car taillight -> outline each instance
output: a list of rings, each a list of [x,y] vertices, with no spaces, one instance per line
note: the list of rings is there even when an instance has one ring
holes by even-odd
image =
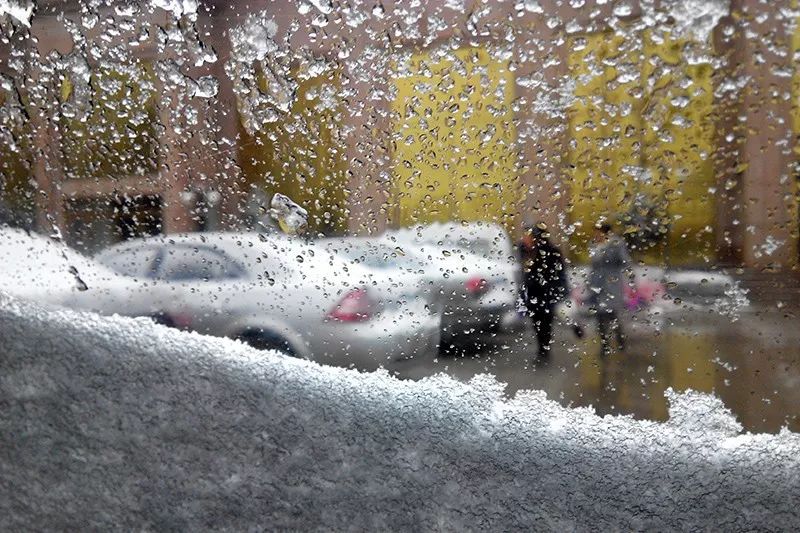
[[[365,289],[359,288],[346,293],[339,303],[327,314],[328,318],[338,321],[345,322],[358,322],[365,321],[371,318],[375,305]]]
[[[479,295],[487,291],[489,286],[489,282],[485,278],[477,277],[472,277],[465,282],[465,289],[468,294],[475,295]]]

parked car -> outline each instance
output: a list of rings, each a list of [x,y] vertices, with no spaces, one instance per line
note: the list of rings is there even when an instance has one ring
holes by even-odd
[[[203,333],[236,338],[260,348],[275,348],[294,355],[326,363],[372,369],[382,366],[389,367],[403,359],[437,352],[440,317],[416,288],[393,284],[386,274],[348,261],[318,245],[282,235],[227,233],[198,233],[133,240],[106,249],[94,258],[125,275],[149,281],[134,303],[111,297],[91,304],[99,312],[150,315],[170,325]]]
[[[445,342],[471,331],[495,328],[511,328],[520,322],[516,310],[521,278],[521,271],[510,237],[500,225],[480,222],[465,225],[456,223],[427,225],[387,232],[382,238],[389,244],[415,256],[421,260],[421,271],[432,291],[437,292],[443,312],[443,335]]]
[[[0,229],[0,290],[17,297],[35,301],[45,304],[61,306],[67,304],[73,295],[82,294],[84,299],[89,300],[115,286],[118,291],[134,290],[134,284],[129,280],[124,279],[112,270],[94,261],[59,241],[43,235],[3,225]]]
[[[400,229],[393,232],[398,238],[433,244],[452,251],[466,250],[483,258],[492,260],[502,263],[507,263],[509,259],[513,259],[515,252],[513,243],[505,228],[500,224],[482,221],[466,223],[449,222],[445,223],[435,223]]]
[[[738,282],[730,275],[723,272],[703,270],[672,270],[665,273],[665,279],[669,295],[682,301],[684,306],[708,308],[721,300],[733,298],[736,292],[741,291]],[[749,303],[746,297],[738,305],[745,305]]]

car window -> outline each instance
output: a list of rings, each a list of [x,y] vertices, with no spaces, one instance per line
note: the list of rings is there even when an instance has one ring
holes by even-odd
[[[348,242],[327,244],[326,249],[350,261],[370,268],[383,269],[410,269],[419,268],[423,264],[418,257],[409,250],[404,250],[401,246],[393,247],[373,242]]]
[[[159,254],[159,249],[155,247],[145,247],[123,250],[112,250],[100,253],[95,256],[95,259],[118,273],[126,276],[152,278],[155,274],[156,268],[156,259]]]
[[[209,248],[197,246],[165,246],[156,277],[169,281],[216,281],[236,278],[242,276],[243,272],[242,268],[223,253]]]
[[[251,242],[253,243],[252,249],[249,245],[243,251],[248,270],[256,275],[258,280],[273,284],[277,281],[284,281],[295,276],[300,272],[312,268],[313,256],[309,256],[309,247],[299,243],[288,242],[284,239],[279,237],[277,239],[261,237],[254,237]]]
[[[458,238],[447,238],[441,241],[442,245],[460,253],[466,252],[475,254],[483,257],[487,257],[491,255],[492,251],[491,243],[483,239],[471,239],[464,237],[460,237]]]

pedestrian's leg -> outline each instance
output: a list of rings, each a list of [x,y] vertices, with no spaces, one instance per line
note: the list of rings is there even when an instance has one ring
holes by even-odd
[[[625,347],[625,336],[623,331],[622,324],[619,314],[615,311],[613,314],[613,321],[617,343],[620,351],[624,351]]]
[[[550,355],[552,340],[552,336],[553,310],[545,308],[538,313],[538,321],[539,325],[537,331],[538,352],[539,356],[544,358]]]
[[[598,324],[598,330],[600,338],[601,348],[601,356],[605,357],[611,354],[611,350],[610,342],[611,338],[611,330],[613,315],[604,311],[599,311],[596,316]]]
[[[526,307],[527,315],[530,321],[533,331],[533,333],[537,340],[537,351],[538,349],[538,334],[540,327],[541,318],[539,314],[537,309],[533,306],[530,305]]]
[[[538,323],[540,319],[538,315],[537,309],[532,306],[526,306],[526,314],[529,319],[533,329],[534,333],[537,331],[539,326]]]

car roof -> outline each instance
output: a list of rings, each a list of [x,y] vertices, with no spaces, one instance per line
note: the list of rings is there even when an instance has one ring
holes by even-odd
[[[8,283],[9,279],[19,284],[32,283],[38,285],[47,285],[56,286],[60,284],[73,285],[75,276],[93,280],[113,278],[118,277],[112,270],[61,242],[52,239],[43,235],[11,227],[0,227],[0,277]]]
[[[305,261],[313,261],[314,268],[326,268],[345,267],[358,270],[360,266],[351,264],[334,251],[327,248],[324,243],[308,241],[303,238],[281,234],[269,234],[253,232],[220,231],[222,232],[203,232],[170,234],[134,239],[113,245],[99,253],[96,257],[111,255],[129,250],[144,249],[148,247],[176,246],[206,246],[229,254],[248,263],[265,252],[270,252],[293,259],[302,255]],[[247,250],[259,251],[248,258]]]
[[[492,222],[477,221],[466,223],[449,222],[445,223],[440,222],[397,229],[388,233],[395,234],[403,238],[430,240],[463,238],[470,239],[481,239],[494,240],[499,238],[503,240],[509,239],[508,233],[502,225]]]
[[[101,255],[106,253],[140,249],[148,247],[157,247],[173,245],[199,245],[227,247],[231,245],[239,245],[243,243],[268,242],[280,242],[292,245],[290,238],[284,235],[266,234],[255,232],[244,232],[221,231],[217,232],[199,232],[166,234],[132,239],[114,244],[100,251],[97,255]]]

